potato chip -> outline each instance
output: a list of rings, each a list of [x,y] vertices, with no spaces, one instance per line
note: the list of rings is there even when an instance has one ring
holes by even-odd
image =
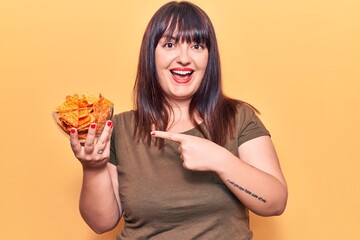
[[[70,132],[71,128],[77,128],[78,132],[79,138],[86,138],[87,132],[89,127],[91,123],[97,123],[97,134],[101,133],[105,123],[112,115],[113,108],[113,103],[109,100],[104,97],[100,93],[98,98],[89,94],[77,95],[79,94],[67,95],[63,104],[57,107],[54,115],[58,124],[66,133]]]

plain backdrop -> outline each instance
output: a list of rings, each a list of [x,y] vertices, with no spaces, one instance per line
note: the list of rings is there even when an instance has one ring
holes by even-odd
[[[272,134],[289,187],[289,200],[285,213],[278,217],[263,218],[251,214],[251,226],[256,240],[317,240],[360,239],[359,216],[360,178],[359,129],[360,117],[359,105],[360,75],[360,1],[356,0],[256,0],[250,1],[228,0],[220,1],[198,0],[194,2],[204,9],[212,20],[217,32],[223,69],[224,87],[226,94],[249,102],[261,111],[260,117]],[[0,0],[0,217],[0,239],[9,240],[29,239],[44,240],[90,240],[113,239],[122,227],[122,223],[110,233],[98,236],[90,230],[79,215],[78,202],[82,175],[81,166],[71,153],[68,139],[59,131],[52,117],[52,112],[69,94],[82,93],[102,94],[115,103],[115,114],[132,108],[132,92],[141,38],[146,25],[153,14],[166,0],[138,0],[132,1],[110,0],[64,0],[60,1],[42,0]]]

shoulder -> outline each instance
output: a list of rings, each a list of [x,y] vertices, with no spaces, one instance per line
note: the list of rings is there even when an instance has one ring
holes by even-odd
[[[246,119],[251,118],[252,118],[258,114],[258,110],[257,110],[252,106],[249,104],[245,102],[241,102],[237,104],[237,117],[241,119],[238,120],[241,120],[246,121]]]
[[[122,117],[128,118],[134,116],[135,111],[133,110],[127,110],[129,111],[125,111],[115,114],[114,117],[117,118],[124,118]]]
[[[132,110],[128,110],[130,111],[126,111],[119,113],[115,114],[112,119],[113,122],[115,123],[123,121],[129,122],[127,121],[133,121],[134,117],[134,111]]]
[[[270,136],[270,134],[261,120],[258,115],[259,112],[252,106],[246,103],[242,103],[237,106],[236,127],[238,135],[238,137],[239,145],[251,139],[261,136],[266,135]]]

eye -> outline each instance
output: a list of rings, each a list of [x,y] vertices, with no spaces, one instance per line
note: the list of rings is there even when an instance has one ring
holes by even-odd
[[[167,42],[163,44],[163,47],[166,48],[174,48],[175,46],[175,44],[171,42]]]
[[[194,42],[193,47],[195,50],[201,50],[205,49],[205,46],[201,44],[195,43]]]

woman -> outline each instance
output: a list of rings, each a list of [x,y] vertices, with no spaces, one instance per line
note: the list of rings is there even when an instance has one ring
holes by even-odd
[[[108,231],[115,227],[123,215],[125,224],[124,230],[118,235],[118,239],[210,239],[252,239],[252,233],[249,228],[248,209],[261,216],[279,215],[284,211],[287,199],[287,187],[269,133],[256,115],[256,110],[244,102],[226,97],[222,91],[219,55],[215,33],[211,21],[203,10],[193,4],[186,2],[170,2],[159,9],[148,24],[142,41],[137,74],[134,90],[135,110],[122,113],[114,116],[113,121],[108,122],[98,142],[94,145],[95,124],[91,125],[84,147],[78,142],[76,128],[71,131],[71,142],[72,150],[83,166],[83,182],[80,199],[80,211],[85,221],[95,232],[100,233]]]

